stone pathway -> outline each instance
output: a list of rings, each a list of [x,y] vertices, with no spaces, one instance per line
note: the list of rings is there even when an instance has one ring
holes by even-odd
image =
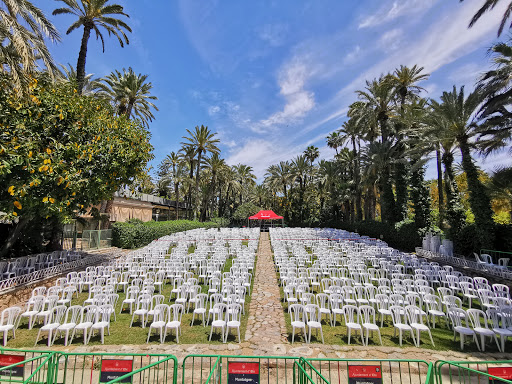
[[[280,292],[272,256],[271,246],[268,232],[263,232],[260,237],[254,282],[247,326],[245,340],[253,343],[266,344],[274,344],[287,343],[287,336],[285,320],[282,306],[280,300]]]

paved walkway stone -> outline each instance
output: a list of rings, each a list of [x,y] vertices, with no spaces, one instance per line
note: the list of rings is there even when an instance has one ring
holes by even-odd
[[[253,288],[246,333],[245,340],[254,343],[269,344],[276,345],[274,344],[288,343],[287,338],[287,334],[283,308],[280,301],[280,292],[272,256],[271,246],[268,232],[263,232],[260,237]]]

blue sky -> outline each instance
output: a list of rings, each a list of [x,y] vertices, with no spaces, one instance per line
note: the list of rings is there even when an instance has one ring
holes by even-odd
[[[131,67],[138,73],[149,74],[159,110],[150,126],[156,166],[167,154],[178,149],[187,129],[203,124],[218,134],[223,157],[232,165],[239,163],[251,165],[260,180],[269,165],[295,157],[310,145],[319,146],[322,158],[332,158],[335,152],[326,146],[325,137],[345,120],[348,105],[357,99],[353,91],[364,88],[365,81],[391,71],[401,64],[423,66],[432,78],[423,84],[429,97],[436,98],[455,84],[472,89],[478,74],[490,68],[487,50],[496,39],[497,26],[508,2],[500,2],[493,12],[487,14],[471,29],[467,29],[468,21],[484,0],[467,0],[462,4],[457,0],[263,0],[253,2],[232,0],[116,0],[131,17],[128,21],[133,30],[128,47],[120,48],[116,38],[106,38],[105,54],[93,36],[89,42],[86,71],[102,78],[113,70]],[[74,20],[72,16],[49,16],[62,33],[62,42],[49,47],[59,63],[76,65],[82,29],[65,36],[66,29]],[[34,0],[35,4],[49,14],[64,3],[48,0]],[[488,170],[508,160],[506,153],[479,162]],[[434,170],[430,166],[427,175],[434,178]]]

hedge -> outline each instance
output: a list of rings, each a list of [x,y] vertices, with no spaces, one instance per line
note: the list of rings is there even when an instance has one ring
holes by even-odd
[[[159,222],[152,221],[144,223],[140,221],[133,220],[129,222],[117,222],[112,225],[112,243],[115,247],[130,249],[142,247],[161,237],[175,233],[200,228],[208,228],[219,227],[219,224],[212,222],[203,222],[182,220]]]
[[[390,246],[405,252],[411,252],[415,250],[415,247],[421,246],[422,242],[422,239],[414,223],[414,222],[404,224],[397,229],[394,224],[390,224],[376,221],[363,221],[356,223],[339,223],[333,227],[336,228],[347,230],[351,232],[356,232],[362,235],[366,235],[372,238],[382,239],[384,241]]]

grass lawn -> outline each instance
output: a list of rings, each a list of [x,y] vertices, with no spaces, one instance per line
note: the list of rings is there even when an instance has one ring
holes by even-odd
[[[117,322],[112,318],[110,329],[110,336],[105,335],[105,344],[112,345],[145,344],[149,329],[148,322],[145,328],[141,328],[141,323],[135,320],[132,328],[130,328],[131,316],[127,308],[119,315],[121,304],[126,296],[121,290],[116,309]],[[208,339],[211,326],[202,327],[202,318],[196,316],[192,326],[192,308],[189,313],[183,313],[181,328],[183,333],[179,336],[180,344],[198,344],[209,343]],[[28,330],[27,321],[23,320],[16,332],[16,338],[12,339],[10,334],[7,348],[32,348],[40,326],[34,326],[32,330]],[[244,341],[251,298],[247,293],[245,304],[245,315],[242,315],[240,333]],[[168,301],[172,287],[172,284],[165,284],[162,288],[162,293],[165,297],[164,303],[173,304],[175,299]],[[88,297],[88,292],[83,292],[73,299],[72,305],[81,305]],[[211,344],[221,344],[220,332],[216,330],[212,336]],[[101,345],[100,335],[91,337],[89,345]],[[168,333],[165,343],[176,344],[176,339],[173,331],[172,336]],[[83,345],[83,338],[81,334],[73,339],[73,345]],[[150,339],[150,344],[159,344],[159,334],[154,334]],[[234,335],[236,331],[231,330],[227,342],[238,342]],[[223,272],[229,271],[232,264],[232,259],[227,259]],[[47,345],[46,333],[44,333],[43,339],[39,341],[38,346],[43,346]],[[57,338],[55,345],[64,345],[64,338]],[[209,286],[203,284],[201,292],[206,294]],[[189,253],[195,251],[192,246]]]

